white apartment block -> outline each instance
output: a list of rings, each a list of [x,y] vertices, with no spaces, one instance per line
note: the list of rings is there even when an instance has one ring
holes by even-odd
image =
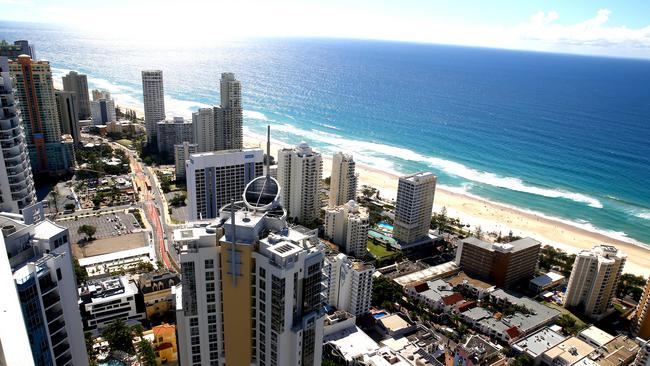
[[[158,150],[160,152],[164,152],[173,153],[174,145],[181,144],[185,142],[193,143],[192,121],[188,121],[181,117],[175,117],[171,120],[167,120],[161,121],[156,124],[156,135]]]
[[[610,308],[627,256],[615,247],[610,245],[600,245],[588,250],[581,250],[576,257],[566,290],[564,302],[564,307],[571,307],[582,306],[585,314],[589,317],[598,319],[607,314]]]
[[[432,215],[432,209],[436,185],[437,177],[433,174],[429,172],[421,172],[399,178],[394,223],[394,237],[398,242],[401,248],[405,249],[418,244],[423,241],[427,241],[429,228]]]
[[[367,247],[369,224],[369,217],[367,209],[358,205],[355,201],[351,200],[345,204],[334,208],[329,208],[325,209],[325,215],[324,234],[325,238],[338,245],[340,251],[358,258],[363,258],[367,253]]]
[[[340,310],[344,310],[356,316],[360,316],[368,312],[371,304],[374,267],[348,257],[344,254],[340,253],[339,254],[326,256],[323,268],[323,278],[325,285],[325,296],[329,304]]]
[[[180,259],[183,285],[177,293],[177,323],[179,359],[183,365],[249,365],[270,366],[293,365],[320,365],[323,339],[322,286],[323,253],[317,249],[318,241],[315,230],[287,226],[285,212],[279,203],[280,187],[275,179],[267,176],[255,179],[247,187],[243,195],[244,199],[221,209],[219,219],[212,224],[190,224],[187,228],[174,230],[174,240],[181,248]]]
[[[3,299],[0,303],[0,365],[88,365],[81,319],[78,309],[77,285],[75,280],[70,246],[68,229],[43,218],[42,206],[40,210],[36,219],[32,208],[23,211],[24,217],[20,220],[18,215],[4,213],[0,214],[0,225],[2,232],[0,239],[0,281],[3,291]]]
[[[189,204],[188,208],[190,220],[203,220],[217,217],[221,208],[233,200],[237,201],[241,199],[244,189],[249,182],[263,174],[263,151],[259,149],[242,149],[192,154],[186,162],[186,176]]]
[[[90,107],[93,125],[105,125],[110,122],[117,121],[116,111],[115,106],[114,100],[110,99],[101,99],[97,100],[90,101]]]
[[[79,309],[83,319],[84,330],[99,333],[104,328],[112,322],[118,319],[128,323],[139,322],[146,319],[146,312],[142,296],[139,292],[137,285],[126,276],[115,276],[113,277],[89,280],[79,288],[79,296],[81,300],[79,304]]]
[[[27,149],[25,133],[16,106],[16,101],[13,94],[12,85],[7,58],[0,56],[0,142],[3,146],[0,150],[0,211],[18,213],[24,208],[36,202],[36,195],[29,156]]]
[[[143,95],[145,118],[145,124],[148,142],[157,141],[155,138],[157,133],[156,124],[161,121],[165,120],[164,92],[163,81],[163,72],[160,70],[146,70],[142,72]]]
[[[75,71],[71,71],[62,77],[63,87],[64,91],[71,92],[75,94],[77,101],[78,108],[77,110],[78,114],[77,118],[82,120],[87,119],[91,116],[89,95],[87,81],[87,76],[84,74],[80,74]]]
[[[320,154],[312,150],[306,142],[302,142],[293,149],[287,148],[279,150],[278,155],[278,168],[277,173],[278,181],[283,190],[282,199],[283,205],[287,212],[289,218],[301,223],[311,223],[320,218],[320,213],[321,201],[319,196],[320,190],[320,182],[322,178],[322,158]]]
[[[185,178],[186,174],[186,161],[189,159],[190,155],[199,152],[198,144],[194,144],[187,142],[183,142],[182,144],[178,144],[174,145],[174,149],[175,171],[176,179]]]
[[[192,114],[193,141],[197,144],[197,152],[208,152],[215,151],[215,127],[214,112],[212,108],[202,108]]]
[[[352,200],[356,200],[356,195],[358,175],[355,171],[355,163],[351,155],[340,152],[333,155],[330,183],[329,207],[335,207],[340,206]]]

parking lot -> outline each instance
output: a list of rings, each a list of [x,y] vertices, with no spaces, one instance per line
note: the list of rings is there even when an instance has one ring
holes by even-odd
[[[139,231],[140,227],[137,221],[133,215],[128,213],[117,212],[119,213],[111,213],[98,216],[85,217],[81,217],[76,220],[65,220],[58,223],[65,226],[70,230],[71,242],[77,244],[81,239],[85,238],[85,235],[77,233],[78,228],[83,225],[91,225],[96,227],[96,233],[93,237],[98,240],[108,238],[117,237],[130,234],[135,231]]]

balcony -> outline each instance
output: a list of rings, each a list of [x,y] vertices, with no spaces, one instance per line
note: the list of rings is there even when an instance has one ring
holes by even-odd
[[[48,321],[48,323],[51,323],[59,318],[63,315],[63,310],[57,307],[52,307],[46,311],[46,317]]]
[[[49,324],[48,327],[50,334],[56,333],[57,332],[63,328],[64,328],[65,324],[64,320],[63,319],[59,319],[54,322]]]
[[[60,331],[51,337],[51,341],[53,346],[55,346],[67,339],[67,335],[65,331],[62,330]]]
[[[72,358],[69,352],[68,352],[56,359],[56,365],[58,366],[62,366],[68,364],[71,360]]]
[[[60,302],[60,297],[58,293],[54,291],[53,291],[42,297],[44,306],[46,309]]]

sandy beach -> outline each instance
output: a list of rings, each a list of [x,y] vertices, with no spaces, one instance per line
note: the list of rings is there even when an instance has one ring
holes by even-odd
[[[624,271],[630,273],[646,276],[650,275],[650,247],[646,248],[641,246],[612,238],[602,234],[593,232],[555,220],[496,203],[437,187],[434,200],[434,210],[438,212],[443,206],[447,208],[449,217],[459,217],[462,223],[470,224],[472,228],[480,225],[483,232],[500,232],[506,236],[511,229],[514,235],[529,236],[541,241],[545,245],[551,245],[570,253],[576,253],[583,249],[587,249],[600,244],[612,244],[627,254],[627,260]],[[380,170],[369,166],[357,163],[356,169],[359,176],[359,186],[368,185],[378,189],[383,200],[394,200],[396,196],[398,176]],[[260,147],[265,149],[266,145],[265,141],[259,136],[245,135],[244,142],[247,147]],[[323,177],[329,176],[331,168],[331,156],[323,156]],[[290,146],[272,139],[271,154],[276,156],[278,149]]]

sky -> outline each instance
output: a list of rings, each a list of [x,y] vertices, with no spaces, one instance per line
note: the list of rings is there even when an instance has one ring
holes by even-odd
[[[569,1],[537,0],[446,1],[430,0],[240,0],[233,1],[171,0],[0,0],[0,20],[54,23],[83,29],[91,33],[163,42],[199,42],[246,37],[321,37],[375,39],[463,45],[611,56],[650,58],[650,0],[573,0]]]

